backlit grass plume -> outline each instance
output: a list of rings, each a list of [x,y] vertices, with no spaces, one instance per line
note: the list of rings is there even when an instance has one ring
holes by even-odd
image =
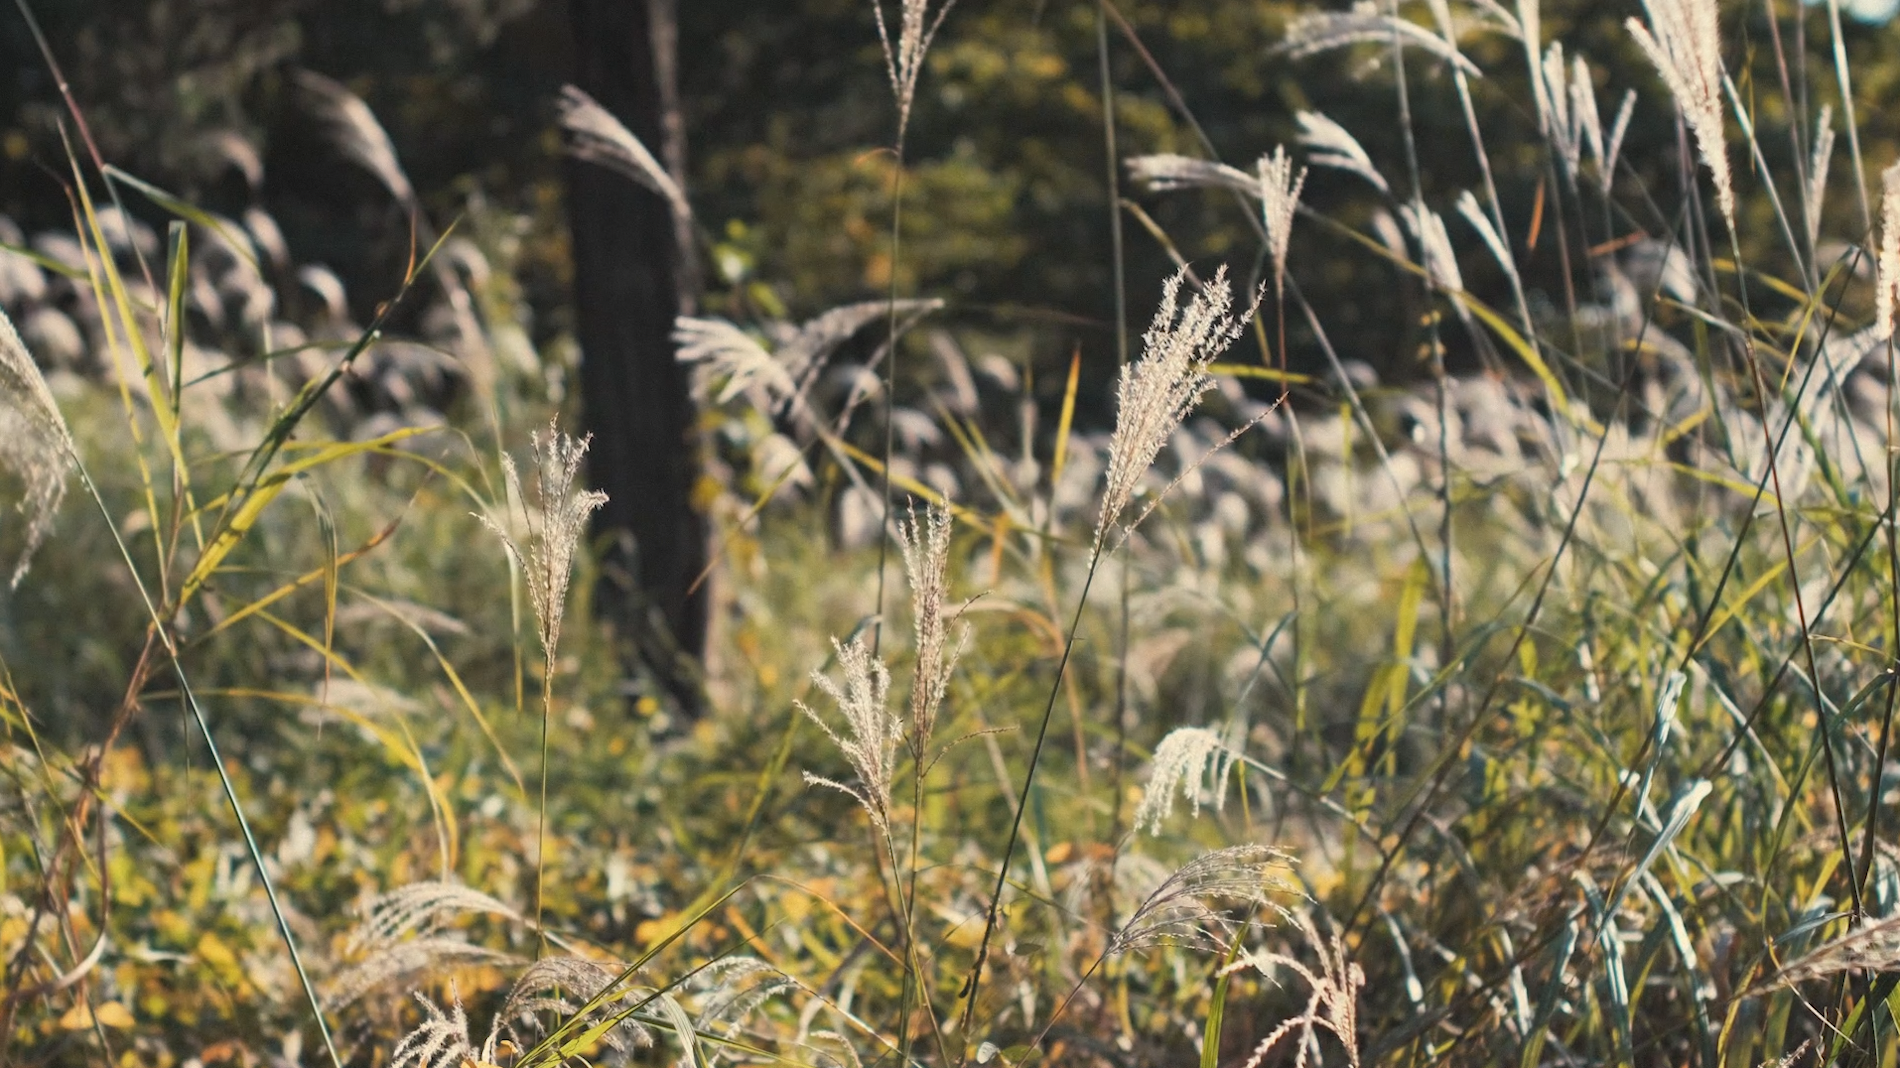
[[[16,588],[29,568],[33,554],[51,531],[53,520],[64,497],[66,477],[74,452],[71,434],[37,366],[5,313],[0,311],[0,467],[22,481],[25,491],[16,507],[27,520],[23,546],[9,583]]]
[[[578,87],[568,85],[563,87],[558,107],[560,126],[568,138],[567,151],[577,158],[603,166],[635,181],[663,197],[677,220],[690,220],[693,214],[687,197],[673,177],[637,136],[609,111]]]
[[[1306,168],[1299,168],[1297,175],[1283,145],[1270,155],[1263,155],[1257,163],[1262,213],[1277,294],[1284,294],[1286,264],[1291,229],[1306,176]]]
[[[576,439],[564,434],[551,424],[545,435],[537,431],[531,435],[531,453],[535,467],[534,504],[530,507],[513,457],[504,455],[502,460],[510,507],[518,510],[519,535],[490,516],[477,516],[487,527],[501,537],[505,547],[525,576],[544,654],[552,658],[558,645],[575,553],[587,527],[589,517],[608,500],[604,493],[576,488],[580,465],[588,448],[588,438]]]
[[[312,71],[298,71],[294,78],[332,142],[346,157],[374,175],[404,208],[414,209],[417,202],[414,187],[400,163],[395,149],[387,133],[367,104],[340,82]]]
[[[539,826],[536,849],[536,932],[542,931],[543,881],[546,863],[546,825],[548,769],[548,734],[551,721],[558,646],[575,553],[587,528],[589,517],[607,501],[606,494],[577,488],[576,482],[589,440],[569,437],[551,423],[544,438],[539,431],[531,435],[531,453],[535,466],[535,505],[529,507],[513,457],[502,455],[509,509],[517,509],[521,536],[488,516],[477,517],[501,538],[511,558],[525,577],[543,651]]]
[[[1186,795],[1195,816],[1199,815],[1203,786],[1212,792],[1216,809],[1224,809],[1225,787],[1228,776],[1237,763],[1226,745],[1214,731],[1203,727],[1183,727],[1170,732],[1155,749],[1150,780],[1135,811],[1132,825],[1138,831],[1145,827],[1159,835],[1163,822],[1172,814],[1177,794]]]
[[[932,505],[919,517],[913,512],[908,522],[899,522],[896,531],[912,593],[916,664],[910,698],[912,751],[920,765],[926,758],[926,750],[959,658],[969,635],[966,628],[953,639],[950,634],[952,616],[948,610],[948,564],[952,521],[947,509]]]
[[[1884,339],[1892,336],[1896,311],[1900,306],[1900,258],[1900,162],[1884,171],[1880,234],[1875,268],[1876,292],[1876,313],[1874,327],[1877,337]]]
[[[811,674],[812,682],[833,700],[846,723],[842,735],[804,701],[795,702],[795,707],[819,726],[840,750],[856,772],[859,780],[857,787],[805,772],[806,784],[827,786],[856,798],[879,829],[889,835],[892,789],[897,753],[905,732],[901,719],[891,713],[888,703],[889,671],[860,636],[847,643],[832,642],[845,679],[842,686],[820,670]]]
[[[1150,329],[1144,334],[1144,356],[1128,367],[1118,386],[1118,415],[1110,443],[1107,479],[1095,533],[1095,544],[1099,550],[1110,531],[1120,519],[1159,452],[1214,381],[1207,368],[1242,332],[1254,309],[1237,318],[1233,314],[1233,301],[1224,264],[1183,310],[1178,303],[1179,289],[1186,276],[1184,269],[1164,283],[1162,299]]]
[[[1717,0],[1644,0],[1649,22],[1647,26],[1633,17],[1627,20],[1626,26],[1655,65],[1695,135],[1703,161],[1710,171],[1721,213],[1732,228],[1735,220],[1735,200],[1723,126],[1722,75]]]
[[[883,0],[873,0],[873,10],[899,117],[899,143],[903,140],[924,60],[931,43],[956,0],[945,0],[932,12],[929,0],[900,0],[897,33],[893,40],[885,15]]]

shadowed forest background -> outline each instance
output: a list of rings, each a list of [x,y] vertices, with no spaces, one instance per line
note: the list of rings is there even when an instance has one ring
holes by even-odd
[[[175,1066],[884,1065],[1894,1065],[1900,1057],[1900,855],[1892,737],[1900,695],[1894,328],[1900,281],[1900,39],[1891,3],[1175,0],[109,0],[0,9],[0,429],[0,975],[0,1063]]]

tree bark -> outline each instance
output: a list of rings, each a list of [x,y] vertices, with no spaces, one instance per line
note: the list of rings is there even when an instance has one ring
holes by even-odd
[[[678,697],[695,704],[681,675],[703,651],[707,618],[705,587],[692,588],[707,560],[706,525],[690,503],[697,472],[694,421],[686,374],[675,358],[671,325],[692,290],[682,283],[681,266],[691,262],[665,200],[621,175],[572,158],[566,163],[583,418],[594,439],[588,457],[589,479],[610,498],[597,517],[597,532],[611,536],[600,604]],[[670,57],[655,56],[656,14],[664,45],[670,47],[670,0],[569,0],[575,43],[575,82],[650,146],[667,145],[666,104],[677,91],[660,83],[672,74]]]

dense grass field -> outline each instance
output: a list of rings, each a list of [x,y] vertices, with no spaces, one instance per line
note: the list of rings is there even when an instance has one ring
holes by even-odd
[[[509,218],[478,205],[456,220],[416,219],[417,258],[371,322],[353,322],[334,273],[298,262],[268,217],[220,218],[72,146],[73,232],[0,235],[0,465],[7,592],[0,595],[0,1059],[25,1064],[516,1066],[597,1063],[857,1065],[1892,1064],[1900,1053],[1900,825],[1892,809],[1900,611],[1892,330],[1900,288],[1900,165],[1860,137],[1836,8],[1731,12],[1711,0],[1648,0],[1626,29],[1647,67],[1607,67],[1545,37],[1535,4],[1430,2],[1315,13],[1292,24],[1273,63],[1346,59],[1366,66],[1358,90],[1390,101],[1403,153],[1378,160],[1317,101],[1251,163],[1118,143],[1110,78],[1100,94],[1114,245],[1156,243],[1179,267],[1161,283],[1121,280],[1126,319],[1082,332],[1101,383],[1030,335],[995,331],[887,269],[887,297],[788,322],[771,284],[713,256],[716,296],[675,335],[694,376],[714,623],[695,714],[600,618],[574,347],[529,344]],[[1362,353],[1339,352],[1299,284],[1350,258],[1390,277],[1353,315],[1410,316],[1418,371],[1383,382]],[[891,176],[958,8],[910,0],[877,11],[892,98]],[[691,233],[693,202],[617,119],[574,91],[560,110],[574,152],[665,194]],[[400,198],[399,149],[346,88],[312,83],[334,103],[336,167],[365,167]],[[1244,220],[1255,246],[1205,251],[1155,221],[1172,197]],[[1494,92],[1476,55],[1531,87],[1520,129],[1480,129],[1473,95]],[[1466,116],[1466,142],[1419,154],[1411,117],[1428,106]],[[1105,50],[1147,58],[1138,32],[1108,3],[1081,6]],[[945,208],[891,186],[892,235]],[[1670,152],[1624,156],[1631,122],[1677,131]],[[1197,106],[1144,66],[1190,135]]]

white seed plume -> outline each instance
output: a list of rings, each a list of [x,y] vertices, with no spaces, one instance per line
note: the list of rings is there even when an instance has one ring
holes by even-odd
[[[1625,24],[1655,65],[1696,137],[1700,153],[1715,185],[1718,205],[1731,228],[1735,220],[1735,203],[1723,124],[1722,75],[1717,0],[1644,0],[1649,25],[1631,17]]]
[[[1517,278],[1517,270],[1506,243],[1497,232],[1489,215],[1485,213],[1472,191],[1466,190],[1461,192],[1457,205],[1459,213],[1478,233],[1502,269],[1512,278]]]
[[[1214,731],[1200,727],[1184,727],[1170,732],[1155,750],[1150,778],[1134,814],[1133,825],[1137,832],[1145,828],[1158,835],[1165,820],[1173,813],[1177,793],[1188,798],[1195,818],[1199,815],[1203,787],[1212,794],[1216,811],[1224,810],[1226,780],[1235,763],[1227,747]]]
[[[968,639],[967,627],[953,640],[949,634],[953,616],[949,613],[948,566],[952,524],[948,508],[928,506],[920,519],[913,510],[908,521],[897,523],[897,539],[901,549],[912,596],[916,661],[910,698],[912,751],[915,758],[922,763],[954,670]]]
[[[325,76],[306,70],[297,72],[294,79],[304,91],[313,111],[338,149],[349,159],[374,174],[396,200],[406,208],[413,208],[417,202],[414,188],[400,164],[392,142],[368,105],[342,84]]]
[[[1875,266],[1876,288],[1876,319],[1874,326],[1876,338],[1884,340],[1892,336],[1896,311],[1900,306],[1900,163],[1895,163],[1883,173],[1883,192],[1878,256]]]
[[[710,380],[724,375],[726,383],[715,399],[722,404],[754,386],[762,387],[771,403],[782,402],[797,393],[799,383],[808,379],[841,345],[870,323],[883,320],[895,308],[900,336],[925,314],[943,308],[943,301],[932,298],[860,302],[836,307],[800,325],[778,322],[765,324],[764,331],[774,344],[769,352],[753,335],[724,319],[683,316],[676,319],[673,335],[679,362],[696,364],[703,370],[695,382],[695,394],[703,399]]]
[[[1831,125],[1831,105],[1824,104],[1816,124],[1816,132],[1809,165],[1808,184],[1806,191],[1806,223],[1810,248],[1817,242],[1824,206],[1827,181],[1836,134]]]
[[[558,646],[575,552],[586,531],[589,517],[608,500],[605,493],[576,489],[576,480],[590,439],[568,437],[551,424],[545,436],[538,432],[531,436],[531,452],[535,467],[535,505],[529,506],[512,456],[502,456],[511,511],[516,510],[523,535],[519,537],[501,522],[489,516],[477,517],[500,537],[526,579],[544,653],[551,661]]]
[[[1410,205],[1400,205],[1401,217],[1423,251],[1424,264],[1430,281],[1441,290],[1461,291],[1465,288],[1461,272],[1442,217],[1436,212],[1426,209],[1421,214]]]
[[[1572,121],[1584,147],[1601,168],[1604,161],[1605,141],[1593,82],[1588,66],[1582,56],[1573,59],[1570,92]]]
[[[1242,845],[1206,852],[1175,871],[1146,896],[1111,938],[1105,952],[1108,957],[1170,944],[1220,952],[1242,924],[1243,905],[1265,906],[1269,911],[1285,916],[1284,910],[1268,901],[1269,891],[1283,892],[1288,888],[1276,873],[1287,868],[1287,855],[1264,845]]]
[[[1553,40],[1546,52],[1541,69],[1533,73],[1541,83],[1541,97],[1545,111],[1546,136],[1550,138],[1567,173],[1575,176],[1580,160],[1582,140],[1574,118],[1562,42]]]
[[[1131,180],[1146,191],[1159,192],[1204,188],[1227,189],[1258,197],[1260,193],[1260,179],[1230,165],[1176,154],[1156,154],[1131,157],[1125,161]]]
[[[877,27],[899,115],[899,141],[906,130],[924,60],[931,43],[956,0],[944,0],[933,13],[930,9],[930,0],[899,0],[898,32],[895,41],[891,36],[884,11],[884,0],[872,0]]]
[[[1164,282],[1162,300],[1150,329],[1144,334],[1144,355],[1125,370],[1118,385],[1117,423],[1111,437],[1107,481],[1095,533],[1097,550],[1130,502],[1141,480],[1168,439],[1214,382],[1206,368],[1237,338],[1256,308],[1237,319],[1232,314],[1232,299],[1224,264],[1184,310],[1178,307],[1178,294],[1186,269]]]
[[[1390,194],[1390,185],[1374,165],[1363,147],[1351,133],[1332,119],[1317,111],[1302,111],[1296,115],[1301,128],[1300,143],[1309,149],[1308,161],[1311,166],[1341,169],[1361,177],[1386,194]]]
[[[568,152],[578,158],[607,167],[646,187],[664,198],[677,221],[691,220],[693,212],[684,192],[644,143],[611,113],[578,87],[568,85],[563,87],[559,107],[559,123],[568,136]]]
[[[1297,58],[1361,43],[1390,44],[1395,37],[1402,44],[1420,48],[1475,78],[1483,76],[1480,69],[1446,41],[1417,24],[1382,12],[1369,0],[1364,0],[1346,12],[1314,12],[1301,15],[1289,24],[1286,36],[1276,51]]]
[[[827,786],[854,797],[882,832],[890,833],[891,791],[898,749],[904,734],[903,722],[888,709],[889,671],[860,636],[845,645],[832,640],[845,681],[842,686],[820,670],[812,672],[811,681],[831,698],[846,722],[842,735],[802,701],[794,702],[797,709],[821,727],[856,771],[859,781],[856,787],[805,772],[806,784]]]
[[[75,452],[71,435],[40,371],[6,314],[0,311],[0,470],[9,471],[23,483],[25,492],[16,506],[27,522],[22,551],[9,583],[16,588],[28,571],[33,554],[49,533],[65,493],[66,475]]]
[[[680,363],[697,364],[705,372],[697,377],[695,393],[703,397],[707,379],[723,375],[727,381],[713,401],[722,405],[754,386],[761,387],[772,402],[782,401],[796,393],[796,383],[786,367],[749,334],[730,322],[722,319],[681,316],[676,319],[672,338],[678,346],[676,357]]]
[[[1307,171],[1301,167],[1296,175],[1284,146],[1278,146],[1273,154],[1262,156],[1257,164],[1259,194],[1262,206],[1262,215],[1274,273],[1276,293],[1284,293],[1285,267],[1292,226]]]
[[[1288,1040],[1297,1046],[1296,1068],[1305,1068],[1317,1046],[1314,1033],[1321,1029],[1331,1034],[1340,1043],[1350,1068],[1359,1068],[1361,1062],[1358,1044],[1357,999],[1365,983],[1364,969],[1352,958],[1351,949],[1337,933],[1323,938],[1306,918],[1298,915],[1293,920],[1320,959],[1317,971],[1293,957],[1278,953],[1245,952],[1240,960],[1222,970],[1223,976],[1250,967],[1273,979],[1282,968],[1294,972],[1309,985],[1309,999],[1302,1012],[1282,1022],[1257,1045],[1245,1068],[1257,1068],[1280,1043]]]
[[[1614,184],[1615,170],[1623,140],[1629,126],[1637,96],[1636,90],[1627,90],[1608,135],[1601,160],[1600,183],[1605,195],[1609,195]]]

